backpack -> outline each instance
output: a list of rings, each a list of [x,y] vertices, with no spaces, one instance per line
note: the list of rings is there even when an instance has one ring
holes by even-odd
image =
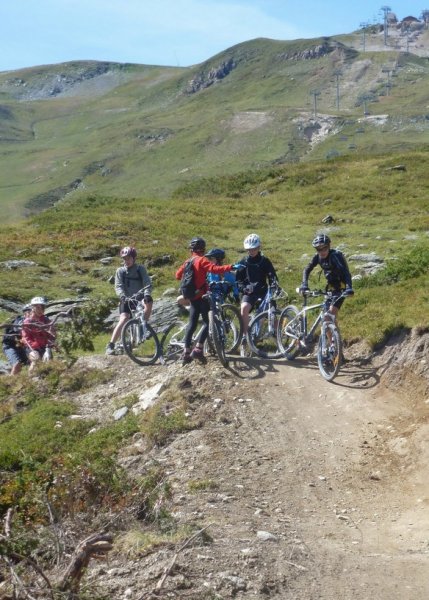
[[[180,291],[182,295],[185,299],[193,299],[196,295],[198,291],[195,285],[194,278],[194,269],[193,267],[194,259],[190,259],[185,263],[180,286]]]

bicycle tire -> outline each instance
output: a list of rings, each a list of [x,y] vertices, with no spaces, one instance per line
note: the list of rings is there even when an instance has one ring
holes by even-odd
[[[184,340],[187,324],[182,321],[176,321],[169,326],[164,333],[161,342],[161,349],[162,355],[165,361],[178,359],[184,350]]]
[[[342,340],[338,328],[332,323],[323,323],[319,339],[317,355],[319,369],[322,376],[326,381],[331,381],[335,378],[339,371],[341,366],[342,348]],[[323,348],[325,348],[326,354],[323,353]]]
[[[217,315],[215,316],[211,309],[209,312],[209,331],[218,357],[222,365],[225,367],[228,365],[228,361],[226,357],[224,341],[222,333],[223,324],[222,323]]]
[[[221,305],[221,317],[224,324],[226,342],[225,340],[225,353],[232,353],[238,350],[243,332],[243,324],[239,308],[229,303],[226,303]]]
[[[159,340],[155,331],[150,324],[146,323],[145,327],[147,337],[142,340],[142,324],[140,319],[136,318],[127,321],[122,331],[122,342],[126,355],[136,363],[142,366],[154,364],[161,354],[161,346]]]
[[[301,319],[297,320],[292,326],[288,324],[300,313],[297,307],[293,305],[289,305],[283,309],[278,320],[277,337],[278,346],[283,356],[290,360],[294,360],[300,353],[300,340],[302,336],[302,323]],[[296,338],[288,334],[288,331],[296,336]]]
[[[272,334],[268,333],[267,329],[268,321],[268,311],[265,311],[255,316],[249,324],[248,336],[248,343],[253,353],[262,358],[274,359],[279,358],[283,355],[279,348],[277,340],[277,326]],[[280,309],[274,309],[274,313],[276,317],[277,321],[281,313]]]

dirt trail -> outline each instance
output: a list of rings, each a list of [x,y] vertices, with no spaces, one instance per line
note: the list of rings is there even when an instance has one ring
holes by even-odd
[[[173,493],[172,512],[179,524],[206,528],[212,539],[208,545],[191,545],[176,555],[175,566],[163,583],[165,597],[201,599],[245,598],[299,600],[426,600],[429,596],[429,492],[427,435],[429,404],[421,394],[413,395],[413,384],[395,393],[381,383],[390,359],[381,359],[377,364],[357,358],[346,364],[334,384],[323,381],[314,358],[300,358],[291,363],[286,361],[233,360],[228,373],[213,358],[205,365],[151,367],[151,382],[170,377],[180,378],[197,397],[193,410],[204,416],[204,426],[176,437],[169,446],[135,455],[125,452],[127,470],[140,472],[153,461],[163,465],[169,475]],[[111,577],[100,566],[91,577],[102,578],[108,590],[117,589],[115,598],[138,598],[160,578],[174,556],[174,548],[124,562],[124,556],[112,556]],[[141,382],[142,370],[129,368],[121,384],[124,391]],[[192,483],[213,482],[214,486],[192,489]],[[129,595],[123,597],[125,585]]]
[[[280,598],[367,599],[423,599],[429,597],[429,480],[427,476],[427,461],[422,461],[419,448],[410,438],[410,426],[418,417],[401,394],[396,396],[379,384],[379,376],[384,369],[352,362],[347,365],[334,384],[327,383],[320,377],[314,359],[301,359],[292,364],[275,364],[274,373],[269,373],[259,385],[260,392],[253,402],[246,405],[246,418],[241,433],[242,445],[249,436],[260,453],[271,458],[271,467],[265,475],[269,506],[283,505],[308,553],[307,561],[301,564],[307,568],[296,580],[293,596],[285,589],[279,592]]]

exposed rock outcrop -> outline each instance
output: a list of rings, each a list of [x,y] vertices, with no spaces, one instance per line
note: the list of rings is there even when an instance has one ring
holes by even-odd
[[[203,72],[198,73],[192,80],[190,80],[185,90],[185,94],[192,94],[210,86],[226,77],[237,65],[232,57],[228,60],[223,62],[219,65],[210,69],[207,73]]]

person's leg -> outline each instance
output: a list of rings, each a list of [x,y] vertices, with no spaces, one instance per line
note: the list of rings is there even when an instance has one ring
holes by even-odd
[[[120,335],[125,324],[131,316],[127,313],[121,313],[119,319],[119,320],[112,333],[110,343],[113,344],[117,341],[120,336]]]
[[[250,303],[246,302],[242,302],[240,307],[243,326],[243,337],[247,336],[249,322],[250,320],[250,313],[252,306]]]
[[[132,312],[127,299],[121,301],[119,308],[119,319],[117,324],[114,329],[110,340],[106,347],[106,354],[111,355],[115,353],[115,343],[119,338],[122,332],[124,326],[131,316]]]
[[[10,375],[17,375],[21,371],[22,365],[19,354],[17,349],[10,347],[4,347],[4,352],[6,356],[11,367]]]
[[[200,299],[200,312],[203,323],[203,326],[200,332],[196,341],[196,348],[202,349],[206,340],[208,336],[209,326],[209,314],[210,306],[208,301],[204,299]]]
[[[185,352],[190,352],[192,342],[192,338],[197,326],[201,308],[200,301],[191,302],[189,314],[189,318],[184,341],[185,343]]]
[[[35,370],[37,363],[41,361],[42,356],[38,350],[31,350],[28,355],[28,356],[30,363],[29,369],[28,373],[30,374]]]
[[[12,367],[10,374],[11,376],[18,375],[22,369],[22,363],[18,361]]]
[[[145,298],[144,316],[144,320],[147,322],[149,319],[151,315],[153,306],[153,302],[152,298],[147,298],[146,300]]]

